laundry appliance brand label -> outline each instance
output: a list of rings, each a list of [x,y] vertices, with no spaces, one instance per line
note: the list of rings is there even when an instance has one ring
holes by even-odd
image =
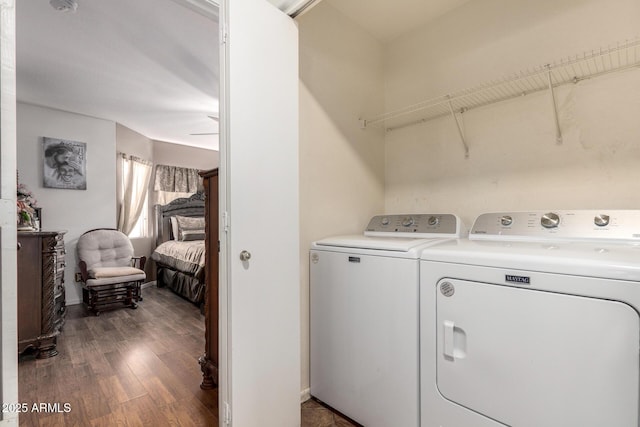
[[[509,283],[524,284],[530,284],[530,277],[526,276],[509,275],[505,275],[505,281]]]

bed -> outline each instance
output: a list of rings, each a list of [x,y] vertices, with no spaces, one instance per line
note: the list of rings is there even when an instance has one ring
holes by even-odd
[[[179,295],[196,304],[202,306],[205,295],[205,267],[204,222],[205,206],[204,193],[197,193],[190,197],[177,199],[168,204],[155,206],[156,226],[157,231],[156,248],[150,257],[156,263],[156,278],[158,287],[167,287]]]

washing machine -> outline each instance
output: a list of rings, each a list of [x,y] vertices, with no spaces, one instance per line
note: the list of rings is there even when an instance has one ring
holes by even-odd
[[[445,242],[422,250],[420,297],[421,427],[600,427],[604,426],[635,427],[639,426],[640,258],[640,211],[560,211],[539,212],[489,213],[477,217],[467,239]]]
[[[357,422],[368,427],[410,427],[419,425],[419,318],[419,264],[420,252],[425,246],[460,236],[466,232],[459,218],[452,214],[421,214],[417,215],[385,215],[372,218],[363,234],[333,237],[314,242],[310,251],[310,392],[312,396]]]

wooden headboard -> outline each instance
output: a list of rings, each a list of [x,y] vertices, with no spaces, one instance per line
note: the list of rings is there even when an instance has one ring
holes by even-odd
[[[204,217],[205,210],[204,193],[199,192],[188,198],[179,198],[165,205],[154,205],[156,220],[156,246],[171,239],[171,226],[170,217],[178,215],[189,217]]]

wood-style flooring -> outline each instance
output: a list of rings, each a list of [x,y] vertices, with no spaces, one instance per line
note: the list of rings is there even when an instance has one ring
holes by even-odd
[[[218,426],[218,390],[200,390],[202,376],[197,360],[204,350],[204,319],[197,307],[166,289],[148,287],[143,290],[143,298],[136,310],[125,308],[104,312],[97,317],[86,313],[82,305],[69,306],[63,331],[58,338],[58,355],[52,358],[39,360],[27,354],[21,357],[19,365],[19,400],[32,410],[34,404],[50,404],[43,412],[30,410],[20,415],[20,426],[107,426]],[[354,425],[310,399],[301,406],[303,427],[346,427]]]

